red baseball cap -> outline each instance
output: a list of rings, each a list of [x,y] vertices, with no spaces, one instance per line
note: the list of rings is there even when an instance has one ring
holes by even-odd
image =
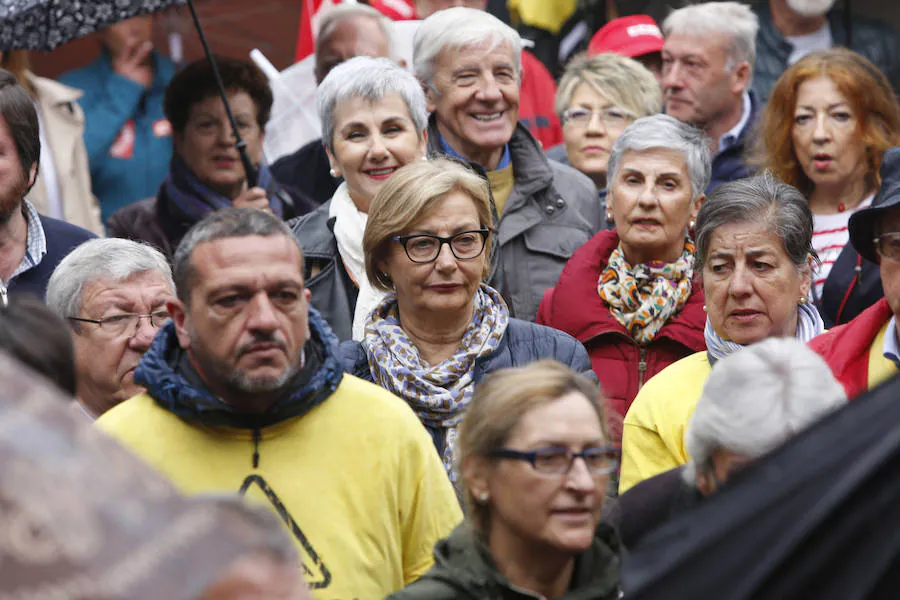
[[[631,57],[635,57],[654,52],[661,52],[664,42],[664,37],[658,25],[649,15],[633,15],[615,19],[609,22],[594,35],[589,43],[588,54],[593,55],[609,52]]]

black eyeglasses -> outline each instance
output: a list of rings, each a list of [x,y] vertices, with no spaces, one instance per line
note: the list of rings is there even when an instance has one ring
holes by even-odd
[[[619,457],[619,450],[613,447],[600,447],[588,448],[579,453],[575,453],[565,448],[559,447],[554,447],[526,452],[505,448],[501,448],[490,453],[491,457],[529,462],[535,470],[542,473],[560,475],[569,473],[575,460],[579,457],[583,459],[589,472],[593,475],[602,475],[611,473],[617,468]]]
[[[102,330],[112,336],[120,336],[128,332],[136,332],[140,321],[143,317],[149,319],[150,323],[153,328],[159,328],[168,320],[169,316],[168,312],[164,310],[146,314],[120,314],[114,315],[100,319],[93,319],[77,317],[68,317],[69,320],[80,322],[93,323],[99,325]]]
[[[479,256],[484,250],[490,230],[484,227],[484,229],[464,231],[449,237],[444,237],[426,234],[420,234],[391,237],[392,241],[398,242],[403,246],[408,257],[413,263],[428,263],[437,259],[444,244],[448,244],[453,255],[460,260],[470,260]]]
[[[876,251],[880,256],[894,260],[900,260],[900,232],[884,233],[878,237],[874,238],[874,243]]]

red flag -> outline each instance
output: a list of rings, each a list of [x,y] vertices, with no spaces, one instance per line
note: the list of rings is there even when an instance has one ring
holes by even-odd
[[[416,18],[414,4],[414,0],[370,0],[369,5],[378,10],[383,14],[396,21],[405,20],[412,20]]]
[[[301,0],[302,4],[298,37],[295,59],[296,63],[314,53],[315,32],[318,30],[318,13],[323,10],[329,7],[340,3],[340,0]]]

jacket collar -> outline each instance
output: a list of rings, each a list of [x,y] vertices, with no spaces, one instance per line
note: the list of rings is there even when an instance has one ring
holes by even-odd
[[[214,395],[204,386],[192,384],[177,368],[178,359],[182,352],[176,336],[174,323],[170,322],[163,326],[142,358],[134,375],[135,382],[145,387],[148,393],[158,404],[186,421],[218,426],[225,426],[243,429],[260,429],[304,414],[327,399],[336,389],[342,379],[343,373],[338,355],[338,341],[324,320],[314,308],[309,307],[310,340],[306,346],[306,353],[316,353],[317,371],[306,374],[305,381],[301,386],[287,389],[266,414],[251,416],[236,412],[233,408]]]
[[[336,218],[330,217],[330,199],[311,212],[291,224],[292,232],[295,238],[300,241],[303,248],[304,257],[329,258],[336,256],[337,250],[336,242],[333,232],[334,225]]]
[[[76,101],[83,96],[83,91],[60,83],[51,79],[36,76],[28,70],[25,75],[29,82],[33,87],[37,95],[41,102],[49,106],[66,106]]]

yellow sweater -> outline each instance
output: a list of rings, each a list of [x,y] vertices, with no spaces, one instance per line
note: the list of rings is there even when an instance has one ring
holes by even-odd
[[[420,577],[433,564],[432,547],[461,521],[461,509],[428,433],[408,406],[385,390],[346,374],[335,392],[323,403],[306,414],[261,430],[258,468],[253,467],[254,442],[250,431],[193,424],[181,420],[145,394],[127,400],[98,419],[98,425],[164,474],[186,494],[244,492],[247,498],[267,505],[282,518],[298,549],[307,582],[317,600],[382,598]]]
[[[684,435],[711,369],[706,352],[699,352],[684,358],[670,365],[648,381],[641,389],[626,414],[623,429],[621,472],[619,490],[620,495],[641,481],[686,463],[688,459],[684,446]]]
[[[498,217],[502,217],[506,202],[511,194],[515,182],[512,163],[506,167],[492,171],[487,171],[487,176],[490,183],[491,190],[497,211]]]

